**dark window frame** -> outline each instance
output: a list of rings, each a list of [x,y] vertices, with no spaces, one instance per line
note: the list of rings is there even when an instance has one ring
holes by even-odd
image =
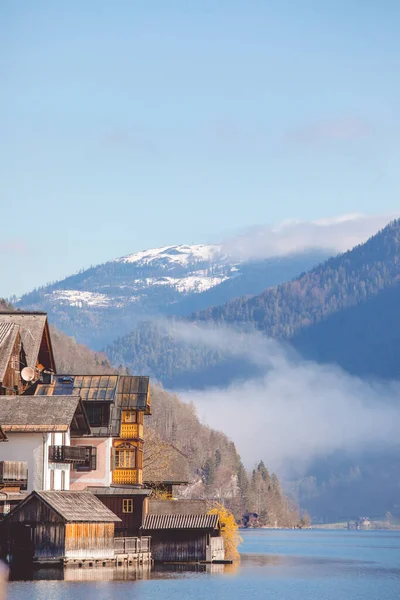
[[[85,448],[87,452],[87,456],[86,460],[84,464],[77,464],[73,465],[73,470],[79,472],[89,472],[97,470],[97,447],[93,446],[80,446]]]

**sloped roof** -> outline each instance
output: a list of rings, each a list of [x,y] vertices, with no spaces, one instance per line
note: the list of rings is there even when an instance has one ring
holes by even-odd
[[[121,522],[121,520],[95,496],[89,492],[83,491],[34,491],[31,496],[36,495],[65,520],[71,522]],[[25,500],[28,502],[30,497]]]
[[[210,506],[208,500],[186,499],[181,498],[172,500],[170,499],[160,499],[150,498],[149,501],[148,514],[163,515],[205,515],[208,513]]]
[[[142,528],[144,530],[165,530],[188,529],[192,529],[213,530],[219,528],[219,517],[217,514],[183,515],[179,514],[175,515],[160,515],[155,514],[151,515],[147,515],[144,521]]]
[[[47,321],[47,314],[39,312],[0,312],[0,323],[6,324],[10,323],[19,326],[23,345],[27,361],[27,366],[34,368],[38,357],[41,344]]]
[[[11,357],[11,355],[19,329],[18,325],[11,322],[4,322],[0,320],[0,382],[3,381],[5,374],[7,368]],[[1,320],[1,314],[0,317]]]
[[[86,428],[88,433],[90,430],[85,413],[80,400],[79,396],[60,396],[56,397],[42,396],[0,396],[0,422],[4,432],[22,432],[27,431],[34,432],[67,431],[70,426],[79,407],[86,421]]]
[[[120,376],[119,378],[117,394],[117,402],[119,407],[123,409],[136,409],[145,411],[150,415],[150,398],[149,393],[150,385],[148,376]]]
[[[107,426],[98,427],[92,426],[92,434],[98,436],[118,436],[120,431],[121,415],[121,410],[126,409],[142,411],[150,415],[149,377],[124,376],[116,375],[83,375],[57,374],[52,384],[38,384],[35,391],[35,396],[46,395],[51,396],[68,395],[79,395],[84,402],[110,402],[110,416]]]

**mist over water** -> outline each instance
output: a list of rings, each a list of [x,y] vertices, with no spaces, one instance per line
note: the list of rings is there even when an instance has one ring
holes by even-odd
[[[246,466],[251,468],[260,457],[267,461],[270,468],[286,476],[301,475],[315,458],[337,451],[359,452],[366,448],[384,449],[396,443],[400,413],[400,386],[397,382],[389,383],[363,380],[347,373],[336,365],[323,365],[302,359],[289,345],[268,338],[254,331],[242,331],[229,327],[177,323],[168,326],[168,333],[182,342],[208,347],[257,366],[261,375],[241,381],[234,381],[225,387],[215,387],[202,390],[181,390],[180,395],[186,401],[195,403],[200,418],[209,425],[224,432],[234,440]]]

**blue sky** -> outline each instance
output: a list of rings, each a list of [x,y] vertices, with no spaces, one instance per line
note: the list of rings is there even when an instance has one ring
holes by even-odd
[[[44,1],[3,0],[0,7],[0,199],[3,224],[0,245],[2,268],[0,295],[17,294],[85,267],[134,251],[160,245],[218,240],[240,228],[294,218],[306,220],[357,212],[369,214],[399,212],[400,58],[400,3],[395,0],[259,1],[90,0]]]

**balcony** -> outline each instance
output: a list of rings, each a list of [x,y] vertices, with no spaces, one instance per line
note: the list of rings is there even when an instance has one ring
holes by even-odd
[[[142,484],[142,469],[137,469],[115,468],[112,473],[112,483],[115,485],[138,485]]]
[[[81,464],[85,463],[87,459],[87,451],[86,447],[72,446],[49,446],[49,456],[48,458],[49,462],[62,463],[66,463]]]
[[[121,428],[120,437],[123,439],[138,439],[143,440],[143,425],[135,423],[125,423],[127,422],[121,424]]]
[[[25,490],[27,489],[28,474],[28,463],[21,461],[0,461],[0,487],[11,486],[18,486],[20,489]]]

